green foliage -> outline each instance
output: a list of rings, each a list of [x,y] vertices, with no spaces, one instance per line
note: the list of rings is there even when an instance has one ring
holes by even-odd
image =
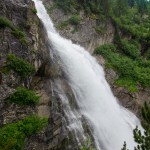
[[[12,29],[12,34],[19,39],[24,38],[25,37],[25,33],[22,31],[18,29],[14,29],[13,31]]]
[[[66,28],[69,24],[74,25],[76,26],[80,24],[81,20],[80,16],[78,15],[72,15],[68,20],[61,22],[58,24],[57,28],[62,30],[62,29]]]
[[[120,17],[113,15],[112,14],[112,18],[117,25],[122,31],[127,32],[125,33],[133,36],[133,37],[141,42],[148,43],[150,43],[150,39],[149,38],[150,32],[149,28],[150,24],[150,17],[148,14],[146,17],[142,17],[140,13],[138,11],[136,7],[135,7],[131,9],[128,9],[128,12],[124,14],[119,16]]]
[[[15,104],[24,105],[36,105],[39,101],[39,96],[37,96],[35,92],[31,90],[21,87],[17,88],[16,92],[10,95],[7,99],[7,101],[17,103]]]
[[[137,86],[135,81],[127,78],[120,78],[116,80],[115,83],[116,85],[127,88],[130,92],[137,92],[138,91]]]
[[[36,8],[32,8],[32,11],[35,15],[37,13],[37,9]]]
[[[19,58],[12,54],[9,54],[7,57],[6,67],[13,70],[18,73],[21,77],[26,77],[30,76],[35,72],[35,68],[29,63],[25,60],[21,58]]]
[[[27,44],[26,34],[22,31],[16,27],[12,25],[12,22],[8,19],[6,17],[0,16],[0,28],[4,28],[7,27],[11,29],[11,33],[17,38],[19,39],[22,44]]]
[[[0,129],[0,149],[3,150],[22,150],[25,144],[25,138],[30,136],[38,132],[47,125],[48,120],[45,118],[40,118],[36,116],[31,116],[33,117],[28,117],[23,120],[16,123],[9,124],[4,126],[1,128]]]
[[[119,79],[115,83],[121,86],[121,85],[127,88],[132,92],[133,92],[137,91],[137,87],[136,89],[137,84],[141,84],[144,87],[150,87],[150,74],[149,61],[144,60],[143,58],[139,59],[132,59],[120,53],[118,53],[114,45],[103,45],[95,49],[95,53],[97,54],[101,54],[107,61],[107,62],[106,66],[111,68],[117,71],[118,76],[119,74]]]
[[[142,118],[143,116],[142,126],[144,129],[145,130],[143,134],[139,129],[138,130],[138,126],[134,131],[134,138],[136,143],[138,143],[137,148],[136,146],[135,150],[150,150],[150,106],[146,103],[145,103],[143,108],[142,109]]]
[[[0,28],[3,28],[8,27],[12,29],[14,28],[10,20],[3,16],[0,16]]]
[[[110,52],[108,51],[116,52],[116,46],[112,44],[105,44],[95,49],[95,54],[105,54],[103,55],[107,54],[106,55]]]
[[[142,126],[144,130],[144,132],[140,132],[142,131],[136,127],[133,132],[135,141],[137,144],[137,146],[133,149],[138,150],[150,150],[150,106],[146,103],[145,103],[142,109],[142,115],[143,119],[142,122]],[[124,145],[122,150],[127,150],[126,148],[126,144]]]
[[[128,150],[127,147],[126,142],[124,142],[123,148],[120,150]]]
[[[139,58],[140,56],[140,51],[138,43],[134,42],[130,40],[131,41],[125,40],[121,40],[120,43],[119,47],[125,55],[126,55],[132,58],[133,59]]]
[[[81,19],[79,15],[74,15],[70,17],[68,21],[70,24],[75,25],[79,25],[81,21]]]
[[[90,139],[88,140],[87,140],[85,144],[82,146],[80,150],[94,150],[93,146],[92,145],[91,139]]]
[[[26,37],[26,36],[25,32],[24,32],[17,28],[13,29],[11,33],[17,38],[20,40],[21,44],[28,44]]]
[[[69,25],[69,22],[67,21],[62,21],[64,22],[60,22],[57,26],[57,28],[61,30],[65,28]]]
[[[96,27],[94,28],[97,33],[104,35],[106,32],[106,28],[104,27]]]

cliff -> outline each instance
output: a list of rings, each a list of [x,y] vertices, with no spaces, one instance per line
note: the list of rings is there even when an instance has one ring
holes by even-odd
[[[139,116],[140,114],[140,109],[143,104],[145,101],[149,102],[150,100],[150,91],[148,87],[144,88],[143,87],[139,85],[138,87],[138,91],[136,92],[132,92],[125,87],[116,85],[115,82],[118,78],[118,74],[114,69],[110,68],[107,67],[106,62],[106,61],[103,56],[95,55],[94,50],[98,47],[102,45],[115,43],[116,34],[119,30],[120,37],[123,39],[127,39],[132,40],[132,35],[130,32],[129,34],[122,28],[118,29],[118,24],[116,24],[112,18],[107,18],[103,17],[99,18],[96,15],[92,14],[88,14],[83,10],[85,9],[80,9],[76,11],[73,7],[69,6],[72,11],[68,12],[64,11],[64,7],[59,7],[59,0],[58,3],[53,1],[54,0],[44,0],[45,5],[57,29],[62,36],[68,39],[71,39],[73,42],[78,44],[82,46],[92,54],[97,60],[105,69],[106,76],[107,80],[109,83],[114,94],[118,99],[120,104],[122,105],[130,110]],[[142,52],[142,46],[143,42],[140,46],[141,48],[141,54]],[[77,24],[76,20],[79,19],[78,23]]]
[[[75,98],[73,92],[68,84],[67,84],[64,73],[61,69],[59,59],[58,57],[54,55],[52,46],[47,43],[47,36],[42,24],[36,14],[36,10],[34,4],[29,0],[1,0],[0,5],[0,31],[0,124],[2,128],[12,123],[15,123],[25,118],[36,114],[40,117],[44,117],[48,118],[48,125],[46,126],[37,133],[35,133],[25,138],[25,144],[24,149],[29,150],[37,149],[38,150],[46,149],[59,150],[79,149],[76,139],[73,136],[74,133],[70,132],[66,126],[66,118],[60,96],[61,93],[65,93],[71,103]],[[105,20],[96,19],[96,16],[87,16],[84,11],[80,11],[78,16],[74,16],[70,13],[65,13],[62,9],[55,7],[53,0],[43,0],[48,11],[57,29],[61,35],[86,48],[97,60],[105,69],[106,77],[115,95],[121,104],[135,113],[139,116],[140,108],[144,101],[150,101],[150,92],[149,88],[144,88],[140,86],[138,92],[132,93],[127,88],[121,87],[115,84],[115,81],[118,77],[117,72],[112,69],[106,67],[106,60],[101,56],[96,56],[94,53],[95,48],[101,45],[113,43],[115,38],[116,28],[111,19]],[[20,105],[13,102],[7,102],[8,97],[16,92],[18,87],[23,87],[27,89],[33,90],[40,99],[38,105]],[[35,70],[32,74],[25,77],[20,76],[14,68],[7,68],[9,58],[10,54],[22,60],[24,60],[33,66]],[[73,17],[79,17],[79,22],[70,21],[68,24],[68,20]],[[90,132],[85,121],[83,121],[86,128],[86,132],[90,134]],[[128,37],[121,32],[122,36]]]

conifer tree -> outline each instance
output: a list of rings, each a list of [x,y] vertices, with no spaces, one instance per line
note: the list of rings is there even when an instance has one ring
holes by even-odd
[[[142,116],[143,120],[142,121],[142,126],[144,130],[144,132],[143,134],[139,128],[138,130],[138,127],[135,128],[133,132],[135,141],[137,143],[137,147],[136,145],[135,150],[150,150],[150,105],[149,107],[147,103],[145,103],[142,109]],[[126,142],[125,144],[124,142],[123,148],[120,150],[127,150]]]

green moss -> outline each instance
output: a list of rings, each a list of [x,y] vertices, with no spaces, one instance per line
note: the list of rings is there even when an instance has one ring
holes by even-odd
[[[0,128],[0,149],[3,150],[22,150],[24,147],[26,139],[25,141],[25,139],[33,134],[37,133],[38,132],[47,125],[48,120],[44,118],[40,118],[36,116],[31,116],[33,117],[28,117],[21,121],[14,123],[6,125]]]
[[[31,90],[27,89],[23,87],[18,87],[20,88],[17,88],[16,92],[10,95],[7,99],[7,101],[17,103],[15,104],[24,105],[34,105],[38,104],[39,100],[39,96],[37,96],[35,92]]]
[[[26,77],[30,76],[35,72],[35,68],[29,63],[25,60],[21,58],[14,56],[16,55],[11,54],[10,53],[7,57],[6,67],[13,70],[19,74],[17,75],[20,75],[22,77]]]

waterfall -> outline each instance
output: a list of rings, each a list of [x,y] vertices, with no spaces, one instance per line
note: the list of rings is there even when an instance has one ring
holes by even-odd
[[[51,20],[41,0],[34,0],[37,11],[37,14],[43,23],[46,29],[49,41],[52,45],[56,53],[60,58],[63,64],[63,69],[67,76],[69,85],[70,85],[75,96],[77,103],[79,107],[79,112],[77,113],[70,107],[67,99],[62,95],[60,95],[62,99],[62,103],[64,103],[66,109],[71,113],[67,117],[75,121],[72,128],[84,135],[82,124],[80,120],[80,115],[85,117],[92,132],[98,150],[120,150],[125,140],[126,141],[129,149],[133,150],[135,145],[133,137],[133,130],[136,125],[140,125],[139,120],[135,116],[135,115],[130,112],[126,109],[119,105],[116,99],[113,95],[111,90],[105,78],[105,75],[102,67],[97,63],[96,59],[91,56],[84,48],[78,45],[71,43],[73,42],[60,36],[55,29]]]

